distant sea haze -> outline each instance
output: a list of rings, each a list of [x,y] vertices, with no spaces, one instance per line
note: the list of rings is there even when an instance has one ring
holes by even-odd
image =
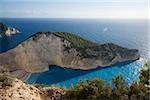
[[[146,20],[130,20],[124,19],[126,20],[121,19],[117,20],[103,19],[24,19],[20,18],[20,19],[15,18],[11,19],[1,18],[0,21],[3,22],[8,25],[11,26],[15,27],[21,31],[21,33],[11,37],[6,37],[0,38],[1,43],[0,52],[5,51],[16,46],[18,44],[25,40],[30,36],[35,33],[40,31],[48,31],[59,32],[57,31],[64,32],[71,32],[76,34],[82,37],[101,44],[104,43],[112,42],[125,47],[130,48],[134,48],[139,49],[142,58],[150,58],[150,36],[148,32],[148,21]]]

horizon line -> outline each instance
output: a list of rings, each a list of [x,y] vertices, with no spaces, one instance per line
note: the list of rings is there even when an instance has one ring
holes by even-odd
[[[71,17],[0,17],[1,18],[7,18],[12,19],[10,18],[14,19],[12,18],[16,19],[14,18],[25,19],[150,19],[149,17],[137,18],[88,18],[80,17],[82,18],[74,17],[75,18]]]

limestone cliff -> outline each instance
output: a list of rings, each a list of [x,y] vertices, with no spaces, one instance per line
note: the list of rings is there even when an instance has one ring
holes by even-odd
[[[98,67],[104,67],[112,65],[117,63],[126,61],[135,60],[139,58],[140,56],[138,50],[134,49],[127,49],[111,43],[101,45],[84,39],[71,33],[61,32],[39,32],[32,36],[24,42],[19,45],[15,48],[8,51],[0,54],[0,65],[5,65],[10,66],[9,70],[17,76],[22,77],[20,76],[23,72],[22,78],[27,73],[40,72],[48,70],[48,66],[51,65],[58,65],[58,66],[71,68],[78,69],[90,69]]]

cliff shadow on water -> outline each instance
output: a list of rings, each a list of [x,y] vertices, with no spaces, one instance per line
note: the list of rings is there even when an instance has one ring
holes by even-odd
[[[67,68],[63,68],[59,66],[53,65],[49,66],[49,71],[44,72],[40,73],[33,73],[27,81],[30,83],[34,83],[48,85],[57,84],[61,82],[64,82],[71,79],[86,75],[87,74],[93,73],[93,72],[105,69],[116,67],[120,67],[121,68],[126,66],[124,65],[127,65],[135,61],[135,60],[131,61],[128,61],[116,64],[111,66],[105,67],[98,67],[95,69],[85,70],[75,69]]]

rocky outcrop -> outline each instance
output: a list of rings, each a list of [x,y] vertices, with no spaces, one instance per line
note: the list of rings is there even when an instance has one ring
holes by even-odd
[[[44,87],[38,86],[38,87],[33,85],[27,84],[24,82],[13,77],[8,74],[4,74],[0,73],[0,100],[62,100],[62,95],[66,94],[64,93],[66,92],[62,89],[55,87]]]
[[[23,82],[15,78],[10,76],[11,75],[5,74],[0,73],[0,100],[42,100],[42,97],[40,93],[40,90],[39,90],[35,87],[31,85],[26,84]]]
[[[8,28],[5,32],[6,37],[7,36],[10,36],[15,34],[20,33],[19,30],[16,29],[12,27],[8,27]]]
[[[4,23],[0,22],[0,30],[2,31],[6,31],[8,28]]]
[[[90,69],[98,67],[104,67],[112,65],[121,62],[135,60],[139,58],[140,56],[138,50],[134,49],[127,49],[111,43],[105,44],[100,45],[81,38],[70,33],[61,33],[57,32],[53,33],[49,32],[39,32],[24,42],[19,45],[15,48],[8,51],[0,54],[0,65],[6,65],[11,67],[9,69],[13,71],[18,70],[28,73],[40,72],[47,71],[49,65],[57,65],[62,67],[66,67],[76,69]],[[19,76],[21,75],[16,75]]]
[[[6,26],[6,25],[1,22],[0,23],[0,35],[2,35],[11,36],[11,35],[19,33],[19,30],[15,29],[16,28]]]

